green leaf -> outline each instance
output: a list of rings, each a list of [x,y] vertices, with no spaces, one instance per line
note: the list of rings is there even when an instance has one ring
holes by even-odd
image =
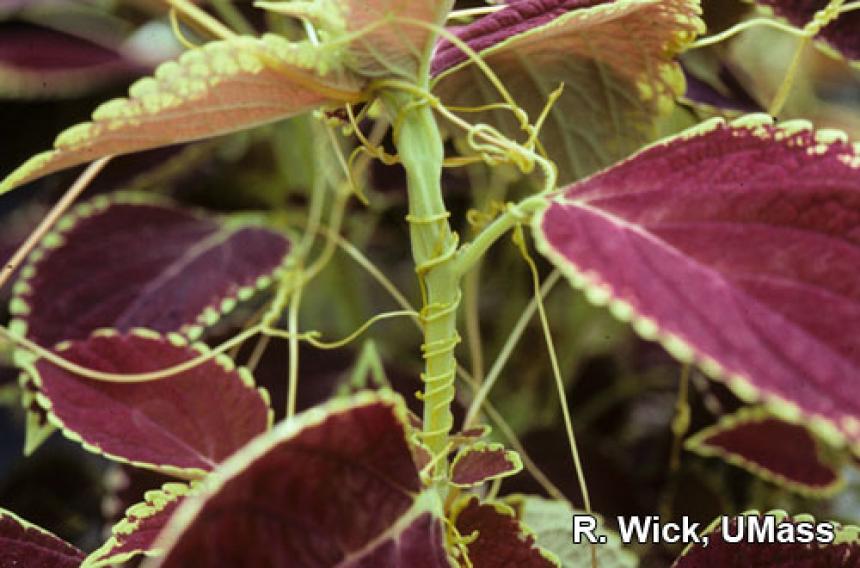
[[[525,526],[534,533],[537,545],[554,554],[560,559],[562,568],[577,568],[591,565],[591,551],[587,542],[573,543],[571,518],[575,514],[586,514],[581,511],[576,511],[566,502],[549,500],[538,497],[517,495],[507,499],[518,512],[518,517]],[[638,558],[631,552],[623,548],[619,536],[605,527],[598,515],[598,524],[594,534],[607,537],[607,542],[596,546],[598,565],[602,568],[632,568],[638,566]]]

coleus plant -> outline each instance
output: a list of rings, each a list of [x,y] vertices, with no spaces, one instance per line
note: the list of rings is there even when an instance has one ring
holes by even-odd
[[[487,438],[487,429],[476,426],[498,371],[480,383],[456,362],[463,281],[474,274],[488,250],[509,232],[535,283],[535,307],[543,324],[585,512],[592,513],[531,245],[591,301],[682,362],[727,387],[756,410],[743,410],[688,440],[688,449],[720,457],[808,496],[839,491],[841,466],[860,453],[860,148],[840,132],[760,114],[707,120],[656,142],[686,85],[676,58],[705,30],[697,0],[520,0],[457,13],[452,1],[332,0],[257,3],[259,8],[295,24],[288,34],[241,35],[186,0],[168,0],[171,11],[210,39],[131,85],[128,97],[110,100],[0,182],[3,194],[54,172],[93,162],[1,272],[4,284],[22,261],[2,338],[13,346],[27,422],[27,452],[35,450],[56,428],[94,453],[174,478],[128,509],[103,546],[88,555],[9,512],[0,513],[3,558],[36,566],[106,566],[145,556],[150,566],[634,566],[638,558],[608,529],[604,545],[574,544],[570,538],[571,504],[530,496],[497,497],[497,484],[522,470],[525,456]],[[327,227],[322,220],[329,176],[312,188],[306,217],[284,226],[277,216],[216,216],[149,194],[114,192],[67,209],[112,157],[224,135],[315,111],[338,152],[335,125],[358,141],[335,186]],[[405,309],[376,315],[343,341],[329,342],[297,326],[301,299],[338,245],[368,267],[368,259],[339,235],[350,195],[369,200],[358,183],[362,154],[405,169],[410,244],[422,302],[417,311],[370,265]],[[377,321],[400,316],[414,318],[422,331],[420,417],[387,384],[383,365],[368,351],[374,381],[356,380],[359,390],[297,414],[300,342],[324,349],[346,344]],[[691,546],[675,561],[677,566],[766,565],[775,555],[797,565],[857,566],[860,551],[857,527],[838,525],[838,538],[828,545],[771,543],[764,552],[722,542],[714,524],[712,548]],[[527,175],[528,196],[471,213],[476,236],[461,245],[440,182],[448,165]],[[255,336],[287,340],[290,352],[285,419],[274,425],[272,398],[229,353]],[[853,60],[852,13],[838,2],[766,2],[810,39],[818,35]],[[271,291],[244,330],[213,347],[202,342],[221,321],[264,291]],[[470,412],[455,422],[458,375],[475,390]],[[683,399],[673,428],[679,440],[689,427]],[[768,446],[773,436],[794,441],[789,453]],[[392,127],[393,152],[382,144],[379,125]],[[446,28],[451,18],[474,20]]]

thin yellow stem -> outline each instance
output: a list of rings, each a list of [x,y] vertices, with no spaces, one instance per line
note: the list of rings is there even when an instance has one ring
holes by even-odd
[[[585,511],[590,514],[592,513],[590,498],[578,450],[567,398],[548,318],[540,291],[540,279],[537,267],[528,251],[521,225],[519,225],[514,234],[514,240],[531,272],[539,318],[543,332],[557,389],[567,436],[583,501]],[[597,563],[595,546],[592,542],[590,546],[592,563],[592,567],[596,568]]]
[[[811,41],[810,37],[806,36],[801,38],[795,50],[785,76],[778,89],[769,107],[768,112],[771,116],[778,117],[787,101],[790,94],[806,48]]]
[[[110,161],[112,157],[108,156],[92,162],[48,213],[37,227],[16,251],[11,258],[0,270],[0,290],[6,284],[14,272],[59,220],[94,179]]]
[[[675,472],[679,470],[682,443],[684,435],[687,433],[690,423],[690,407],[688,402],[691,367],[690,363],[685,363],[682,367],[679,383],[678,396],[676,403],[676,412],[675,417],[672,422],[673,442],[670,458],[670,471]]]
[[[486,377],[472,401],[464,420],[464,429],[471,426],[486,403],[489,394],[500,376],[503,369],[530,321],[538,308],[538,300],[536,296],[529,303],[512,329]],[[557,283],[561,275],[559,271],[555,270],[547,278],[543,285],[539,285],[539,298],[545,298]]]
[[[298,325],[298,320],[303,286],[299,285],[294,291],[289,304],[288,325],[289,334],[288,339],[289,358],[288,365],[288,389],[286,413],[286,418],[289,419],[295,415],[297,399],[299,362]]]
[[[804,32],[797,28],[779,21],[768,18],[754,18],[739,23],[717,34],[701,38],[689,46],[689,50],[697,49],[720,43],[748,29],[756,27],[770,27],[795,36],[804,37]]]
[[[481,272],[479,264],[465,276],[464,287],[465,328],[471,366],[472,375],[479,383],[483,381],[484,369],[483,344],[480,323],[480,294]]]
[[[221,39],[230,39],[236,37],[235,33],[219,21],[192,3],[188,0],[165,0],[167,4],[174,8],[180,13],[184,15],[197,25],[215,37]]]
[[[260,325],[248,329],[230,339],[208,352],[189,360],[171,367],[149,372],[124,374],[105,372],[81,366],[26,338],[12,334],[6,327],[0,325],[0,335],[13,343],[64,370],[81,377],[98,381],[120,383],[139,383],[166,379],[190,370],[226,352],[261,331]]]
[[[447,19],[450,20],[457,20],[470,19],[477,16],[482,16],[499,11],[505,8],[505,6],[502,5],[498,6],[488,6],[457,10],[454,10],[449,13]]]

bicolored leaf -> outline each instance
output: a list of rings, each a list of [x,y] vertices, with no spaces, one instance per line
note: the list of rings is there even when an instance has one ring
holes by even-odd
[[[0,26],[0,98],[48,98],[76,96],[99,88],[115,81],[143,73],[145,69],[124,57],[118,49],[113,49],[49,28],[17,22],[2,22]]]
[[[832,526],[832,542],[826,544],[808,540],[809,534],[813,539],[823,535],[821,527],[810,515],[789,516],[783,511],[772,511],[762,515],[755,510],[735,517],[724,517],[713,522],[701,535],[707,538],[707,547],[702,544],[691,544],[674,563],[672,568],[767,568],[777,566],[784,568],[824,567],[831,568],[853,568],[860,565],[860,528],[851,525],[843,526],[836,523],[825,523]],[[755,542],[753,528],[774,526],[763,531],[767,542]]]
[[[4,568],[22,567],[33,568],[78,568],[85,556],[83,552],[52,534],[23,520],[7,510],[0,509],[0,565]]]
[[[545,568],[561,566],[556,557],[537,546],[534,535],[522,526],[516,517],[513,509],[501,502],[483,503],[475,496],[468,496],[455,505],[452,514],[454,524],[463,542],[462,546],[472,565],[478,568],[503,568],[514,566],[521,568]]]
[[[770,410],[788,421],[808,420],[814,432],[838,446],[846,442],[860,452],[860,382],[852,379],[860,373],[860,208],[860,150],[835,131],[815,131],[804,120],[775,126],[766,115],[751,115],[729,124],[717,119],[655,145],[619,165],[568,188],[535,217],[534,230],[539,248],[594,304],[603,305],[647,339],[660,341],[677,359],[698,364],[710,377],[724,381],[747,402],[764,401]]]
[[[158,542],[169,552],[155,565],[210,567],[230,566],[307,567],[410,567],[447,568],[440,504],[435,493],[424,493],[407,444],[407,422],[405,406],[399,397],[381,392],[332,401],[279,424],[271,431],[255,440],[200,483],[201,493],[184,500]]]
[[[169,203],[131,194],[117,194],[111,197],[101,197],[84,204],[60,221],[58,231],[48,236],[23,271],[10,310],[20,319],[12,327],[48,348],[61,341],[86,339],[98,328],[114,328],[124,332],[139,326],[163,333],[181,332],[195,338],[243,299],[248,299],[257,290],[269,284],[290,250],[290,244],[284,236],[261,227],[226,222]]]
[[[568,503],[545,499],[539,497],[515,495],[506,499],[514,508],[521,523],[534,534],[536,544],[557,556],[562,567],[570,568],[591,566],[591,546],[585,541],[574,544],[571,520],[574,514],[586,514],[581,511],[575,511]],[[606,528],[602,520],[598,518],[598,523],[595,534],[606,538],[606,542],[595,547],[598,566],[602,568],[635,568],[638,564],[638,558],[631,552],[624,549],[617,533]]]
[[[686,441],[686,448],[700,455],[719,457],[754,474],[802,494],[817,496],[828,495],[838,490],[842,482],[838,466],[824,458],[816,438],[806,427],[785,422],[760,409],[746,408],[732,415],[725,416],[715,425],[701,431]]]
[[[821,30],[817,37],[821,39],[847,59],[860,63],[860,11],[855,9],[840,14],[838,18],[830,23]],[[802,28],[811,21],[818,11],[824,9],[828,4],[830,0],[754,0],[759,4],[771,7],[776,15],[781,16],[797,27]]]
[[[269,428],[271,419],[267,392],[255,388],[250,372],[234,365],[226,356],[218,356],[179,374],[156,381],[123,383],[102,381],[79,377],[43,359],[33,361],[22,352],[18,363],[39,389],[35,399],[48,413],[49,420],[69,438],[81,442],[85,448],[115,460],[185,478],[195,478],[214,468],[251,439]],[[170,368],[196,358],[205,350],[203,346],[189,346],[175,333],[168,339],[155,333],[137,330],[125,335],[104,331],[97,332],[89,339],[60,344],[55,351],[73,364],[98,371],[125,374],[145,373]]]
[[[282,37],[270,34],[259,38],[244,37],[214,42],[183,54],[177,61],[163,64],[156,71],[154,76],[137,81],[129,90],[129,98],[112,100],[97,108],[89,122],[72,127],[57,137],[54,150],[34,156],[0,183],[0,194],[41,176],[105,156],[123,154],[220,135],[295,115],[327,104],[359,100],[361,96],[359,81],[338,66],[329,53],[304,43],[291,43]]]
[[[415,79],[424,60],[432,51],[435,34],[430,27],[443,27],[448,14],[454,4],[454,0],[427,0],[416,2],[401,0],[315,0],[308,2],[286,2],[277,0],[256,2],[256,6],[276,12],[309,19],[333,41],[347,39],[348,45],[345,55],[347,66],[364,76],[402,76]]]
[[[470,487],[479,485],[487,481],[507,477],[515,474],[522,470],[523,464],[517,452],[507,449],[501,444],[477,442],[461,449],[455,457],[450,466],[450,480],[452,484],[462,487]]]
[[[144,501],[129,508],[120,522],[112,527],[111,536],[103,546],[88,556],[80,568],[96,568],[121,564],[140,555],[159,556],[164,552],[155,546],[156,539],[161,531],[167,524],[173,514],[184,499],[193,489],[187,485],[179,483],[168,483],[158,490],[148,491],[144,497]]]
[[[676,97],[684,94],[684,76],[673,59],[703,28],[698,0],[620,0],[613,3],[599,0],[520,0],[509,3],[506,7],[454,32],[479,54],[494,71],[533,121],[537,119],[550,94],[564,82],[565,88],[542,129],[540,139],[552,159],[559,165],[560,183],[569,183],[627,156],[656,136],[656,117],[672,109]],[[476,66],[454,45],[442,40],[434,56],[435,91],[447,105],[478,106],[501,100]],[[524,137],[511,113],[504,110],[470,116],[473,121],[492,124],[520,140]]]

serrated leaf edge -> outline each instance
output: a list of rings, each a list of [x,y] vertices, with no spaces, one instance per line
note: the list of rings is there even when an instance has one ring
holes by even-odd
[[[724,383],[743,401],[751,404],[762,401],[765,407],[776,416],[790,423],[806,423],[815,434],[836,448],[848,446],[855,455],[860,456],[860,421],[846,417],[838,424],[858,440],[853,442],[828,416],[804,412],[795,404],[778,395],[764,392],[753,385],[749,378],[739,373],[730,372],[713,358],[701,352],[681,337],[664,329],[654,320],[637,312],[629,303],[619,296],[595,274],[583,271],[570,260],[556,252],[545,237],[541,227],[544,215],[553,202],[582,205],[561,195],[547,201],[545,207],[535,213],[532,222],[532,232],[537,250],[560,270],[574,288],[583,292],[588,302],[599,307],[606,307],[617,320],[629,324],[642,339],[658,342],[673,357],[683,363],[694,364],[711,379]],[[768,125],[777,128],[782,138],[775,131],[772,140],[781,141],[798,132],[813,129],[812,123],[805,120],[791,120],[777,124],[769,114],[754,113],[729,121],[721,117],[715,117],[679,134],[666,137],[647,146],[628,158],[615,164],[613,168],[635,159],[643,152],[675,140],[684,140],[705,134],[722,126],[746,129],[759,136],[766,136]],[[847,133],[833,129],[821,129],[816,132],[818,145],[807,149],[815,152],[827,149],[831,144],[848,141]],[[854,143],[852,155],[841,156],[843,163],[850,168],[860,170],[860,143]]]
[[[401,425],[405,445],[409,445],[409,424],[405,402],[399,395],[389,390],[367,391],[348,397],[332,399],[328,402],[311,408],[289,420],[282,421],[270,430],[257,436],[226,460],[220,464],[218,468],[201,480],[194,498],[186,500],[177,510],[154,544],[162,550],[169,551],[203,508],[209,497],[218,493],[227,482],[249,468],[272,448],[297,436],[305,429],[323,424],[332,415],[346,413],[358,407],[381,403],[390,407]]]
[[[242,222],[228,225],[226,220],[210,215],[198,208],[180,206],[174,201],[166,197],[142,192],[118,192],[108,195],[101,195],[78,205],[61,218],[54,229],[43,237],[40,246],[35,249],[22,269],[13,290],[8,310],[13,317],[8,328],[19,336],[26,336],[28,329],[27,317],[31,309],[26,297],[32,292],[31,282],[38,272],[39,264],[51,250],[62,247],[68,234],[80,223],[107,211],[112,205],[142,205],[155,206],[190,214],[201,220],[212,220],[226,230],[237,231],[244,227],[259,226],[249,222]],[[266,274],[259,275],[253,285],[239,287],[231,294],[226,295],[203,309],[196,317],[169,333],[178,332],[193,340],[200,339],[206,331],[221,321],[233,311],[240,302],[246,301],[268,288],[287,271],[291,251],[289,247],[278,267]],[[291,244],[287,236],[281,236]]]
[[[829,521],[836,529],[835,539],[832,543],[815,545],[821,548],[847,543],[860,544],[860,526],[851,524],[845,525],[833,521]],[[786,510],[776,509],[762,513],[757,510],[749,510],[734,516],[773,516],[777,522],[784,522],[787,518],[793,523],[805,522],[816,523],[815,517],[810,514],[804,514],[790,515]],[[714,533],[721,523],[721,518],[718,517],[707,526],[698,536],[706,536]],[[673,567],[694,548],[700,546],[694,542],[687,545],[672,565]]]
[[[563,568],[559,558],[553,553],[537,544],[537,535],[527,525],[517,518],[515,510],[508,504],[502,501],[496,500],[490,500],[482,501],[477,495],[465,495],[455,502],[451,508],[451,523],[455,526],[460,513],[468,507],[472,501],[478,502],[478,506],[492,506],[499,515],[512,518],[518,527],[518,540],[524,543],[529,537],[533,539],[532,547],[546,560],[558,568]],[[459,535],[465,538],[470,535]]]
[[[619,2],[611,2],[570,10],[561,14],[552,20],[541,25],[524,30],[478,52],[481,57],[487,57],[510,48],[516,49],[516,43],[529,35],[539,33],[544,30],[567,23],[568,21],[616,12],[638,5],[647,6],[658,4],[664,0],[623,0]],[[668,53],[679,54],[695,39],[696,35],[705,32],[705,24],[701,18],[702,10],[700,2],[688,2],[694,16],[688,17],[678,14],[678,23],[691,26],[695,31],[691,33],[685,30],[674,31],[664,49]],[[659,68],[655,73],[669,88],[669,93],[676,97],[684,94],[686,81],[680,66],[671,58],[658,63]],[[473,63],[469,58],[440,72],[432,78],[431,84],[435,86],[445,78],[464,69]],[[659,115],[664,115],[670,111],[674,103],[674,97],[665,98],[667,93],[659,93],[654,102]],[[637,84],[640,96],[646,101],[655,94],[650,87]]]
[[[449,477],[453,486],[463,488],[467,488],[479,486],[486,482],[511,476],[520,472],[523,468],[522,459],[516,451],[506,449],[503,444],[478,441],[464,447],[459,450],[449,466]],[[503,452],[505,459],[510,465],[510,469],[494,474],[488,475],[479,481],[472,483],[458,483],[453,481],[457,464],[465,457],[469,454],[476,452]]]
[[[81,564],[81,568],[100,568],[104,566],[121,564],[136,556],[141,555],[153,557],[162,555],[163,551],[154,547],[147,549],[134,550],[112,555],[109,551],[120,545],[119,537],[127,536],[134,533],[143,521],[162,511],[169,504],[179,499],[195,493],[196,483],[189,485],[182,483],[171,482],[163,484],[160,489],[147,491],[144,495],[144,500],[127,508],[122,519],[111,528],[111,536],[103,545],[89,555]]]
[[[68,439],[82,446],[85,450],[116,462],[130,465],[139,468],[158,472],[169,476],[187,480],[200,480],[210,473],[198,468],[184,468],[166,464],[159,464],[131,460],[105,451],[96,445],[86,442],[80,434],[68,426],[53,412],[51,400],[39,390],[35,395],[35,401],[46,412],[48,420]],[[236,373],[238,378],[249,390],[253,390],[261,399],[267,407],[267,432],[271,430],[275,412],[271,407],[271,398],[265,387],[256,387],[252,374],[243,367],[238,367],[225,355],[218,355],[213,360],[228,373]],[[151,330],[137,328],[129,331],[128,335],[149,339],[164,339],[177,347],[187,347],[201,354],[206,354],[211,351],[206,345],[199,343],[192,344],[178,334],[163,335]],[[18,380],[30,379],[37,388],[41,388],[42,382],[35,365],[41,360],[28,354],[16,358],[16,364],[27,377]],[[101,329],[94,332],[90,337],[115,337],[124,335],[112,329]],[[62,342],[53,349],[59,354],[71,347],[71,342]]]
[[[753,422],[761,422],[768,419],[778,419],[763,407],[744,407],[735,413],[723,416],[717,423],[701,430],[686,440],[685,449],[704,457],[715,457],[723,460],[750,473],[784,488],[807,497],[822,498],[831,496],[839,491],[844,485],[844,479],[838,468],[822,459],[820,444],[814,434],[810,432],[815,444],[819,461],[823,465],[833,469],[836,478],[832,483],[822,486],[814,486],[790,479],[779,473],[762,466],[735,453],[716,446],[709,445],[705,440],[714,435],[730,429],[736,426]],[[794,425],[804,427],[803,423]]]

